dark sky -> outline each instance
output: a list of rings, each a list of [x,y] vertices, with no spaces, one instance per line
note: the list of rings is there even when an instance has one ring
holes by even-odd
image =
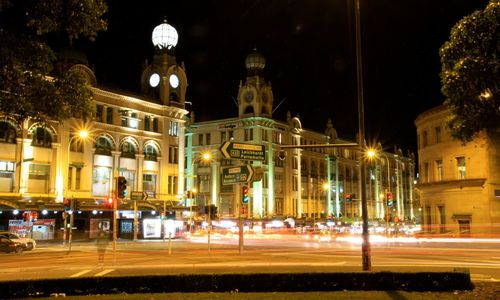
[[[237,94],[239,82],[246,77],[244,61],[255,45],[266,58],[265,78],[272,83],[276,106],[284,100],[273,116],[283,121],[288,110],[294,115],[300,115],[305,128],[323,132],[328,118],[332,119],[340,137],[352,139],[357,131],[356,64],[354,36],[353,0],[225,0],[129,1],[109,0],[108,31],[100,34],[96,42],[85,48],[100,84],[139,93],[141,68],[145,59],[151,61],[154,51],[151,36],[153,28],[167,18],[168,23],[177,29],[180,38],[175,52],[178,62],[185,61],[188,78],[188,97],[198,121],[238,116],[233,99]],[[438,50],[448,38],[452,26],[464,16],[486,6],[487,0],[361,0],[366,140],[381,142],[384,148],[392,151],[394,144],[406,151],[416,151],[416,132],[414,121],[418,114],[443,102],[439,78],[440,65]]]

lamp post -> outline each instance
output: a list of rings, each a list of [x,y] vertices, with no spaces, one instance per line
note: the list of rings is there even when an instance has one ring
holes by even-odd
[[[84,130],[80,130],[77,135],[72,136],[69,140],[68,145],[66,169],[69,172],[70,155],[71,149],[72,141],[77,138],[82,140],[82,141],[86,139],[88,136],[88,131]],[[68,241],[68,254],[71,250],[72,242],[72,232],[74,220],[74,216],[75,204],[73,199],[71,199],[70,206],[70,212],[69,210],[70,218],[69,234]],[[63,238],[65,243],[66,235],[66,222],[63,223],[65,223]],[[67,185],[66,187],[66,192],[69,187]],[[69,178],[69,174],[68,174],[67,178],[68,180]],[[72,183],[68,182],[68,185]],[[67,198],[67,193],[65,193]],[[66,217],[65,216],[65,221],[66,221]]]
[[[191,196],[190,201],[190,231],[191,233],[192,223],[192,211],[193,201],[197,190],[194,186],[194,165],[197,163],[202,162],[207,163],[211,161],[212,160],[212,156],[211,152],[207,151],[206,152],[202,152],[201,155],[200,155],[193,160],[190,166],[190,173],[189,177],[190,181],[189,182],[188,189],[191,193],[188,193],[188,197]],[[185,204],[187,207],[187,200]]]
[[[390,230],[389,221],[389,216],[390,218],[389,210],[388,201],[387,197],[389,193],[391,193],[390,172],[390,167],[389,160],[386,154],[381,151],[378,151],[374,149],[368,149],[367,152],[367,156],[370,158],[380,158],[379,155],[380,153],[384,157],[386,161],[387,171],[387,185],[385,189],[385,201],[386,221],[386,235],[389,235],[389,228]]]
[[[365,135],[364,112],[363,85],[362,59],[361,44],[361,32],[360,28],[361,24],[360,17],[360,0],[355,0],[355,31],[356,53],[356,74],[358,109],[358,125],[359,130],[358,135],[359,140],[358,141],[360,153],[362,153],[365,146]],[[366,271],[371,270],[371,255],[368,226],[368,214],[366,194],[366,177],[365,162],[362,156],[360,162],[360,173],[361,197],[362,219],[362,269]]]

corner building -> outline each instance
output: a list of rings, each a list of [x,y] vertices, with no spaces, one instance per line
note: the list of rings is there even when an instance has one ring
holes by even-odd
[[[244,216],[253,219],[269,219],[275,217],[291,217],[306,220],[325,219],[329,217],[343,217],[352,220],[361,217],[361,191],[359,174],[360,162],[364,155],[356,147],[348,146],[329,148],[319,146],[327,144],[348,144],[353,142],[338,137],[331,120],[327,122],[324,133],[317,132],[304,128],[299,117],[288,112],[285,122],[273,118],[274,101],[271,83],[267,82],[263,76],[266,61],[262,55],[255,50],[244,59],[248,77],[240,83],[237,97],[238,117],[202,122],[196,122],[192,114],[186,126],[186,190],[194,191],[192,204],[197,206],[212,205],[217,206],[219,216],[225,218],[238,217],[241,210],[242,186],[250,186],[249,212]],[[368,207],[370,219],[414,219],[418,205],[415,200],[413,189],[414,159],[403,156],[400,149],[395,154],[383,153],[387,160],[378,160],[369,165],[367,185]],[[260,145],[265,147],[264,160],[252,161],[227,158],[223,156],[220,150],[221,145],[228,142]],[[242,166],[249,163],[255,172],[254,179],[248,183],[224,184],[222,175],[225,168]],[[382,193],[386,190],[393,191],[395,203],[388,211]],[[208,162],[201,160],[202,154],[210,152],[213,158]],[[346,200],[348,193],[352,198]]]
[[[1,224],[6,230],[13,219],[18,223],[25,220],[24,226],[29,230],[41,221],[49,235],[34,236],[38,239],[62,238],[60,230],[63,226],[64,199],[71,199],[75,204],[75,238],[85,238],[88,233],[96,230],[93,219],[112,219],[112,206],[108,205],[108,201],[117,201],[119,238],[131,233],[134,226],[130,212],[133,208],[132,195],[139,193],[138,210],[143,212],[139,219],[159,216],[154,213],[176,205],[184,190],[180,176],[183,172],[185,115],[189,112],[184,109],[187,85],[187,79],[184,66],[177,63],[174,51],[177,40],[177,32],[168,24],[164,23],[156,27],[153,33],[155,52],[153,62],[144,69],[141,80],[142,93],[138,95],[98,85],[96,77],[80,54],[66,53],[60,58],[66,66],[83,74],[93,94],[96,112],[95,119],[86,124],[74,119],[63,122],[52,122],[47,128],[28,120],[19,127],[6,116],[0,122],[0,188]],[[116,179],[119,175],[125,177],[127,182],[127,192],[124,199],[116,199]],[[84,129],[88,131],[88,138],[78,138],[78,132]]]
[[[452,113],[444,106],[438,106],[420,114],[415,121],[417,129],[420,178],[417,187],[422,205],[422,221],[423,229],[429,233],[443,233],[464,236],[472,235],[479,236],[492,233],[500,234],[500,135],[496,134],[487,134],[483,131],[472,141],[464,145],[459,141],[452,139],[449,131],[446,126],[446,122]]]

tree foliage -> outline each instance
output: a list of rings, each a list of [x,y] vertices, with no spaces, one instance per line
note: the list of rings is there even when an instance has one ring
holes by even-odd
[[[476,137],[478,133],[484,130],[489,133],[498,132],[500,128],[500,6],[500,0],[491,0],[483,11],[476,11],[460,20],[452,29],[449,41],[445,42],[440,51],[442,69],[440,75],[443,95],[446,97],[445,104],[452,112],[452,116],[448,123],[449,128],[453,137],[465,143],[470,141]]]
[[[104,0],[61,0],[39,1],[35,0],[17,1],[0,0],[0,58],[0,111],[13,118],[19,123],[29,118],[33,119],[38,122],[47,123],[50,119],[59,121],[73,117],[87,119],[93,115],[92,94],[82,75],[69,69],[58,70],[54,67],[57,61],[56,56],[48,42],[49,36],[59,42],[64,39],[70,44],[80,37],[94,38],[99,30],[106,30],[107,22],[102,18],[107,9]]]

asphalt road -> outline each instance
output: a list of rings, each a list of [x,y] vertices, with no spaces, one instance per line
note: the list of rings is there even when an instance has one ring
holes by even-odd
[[[76,242],[72,244],[71,252],[60,244],[41,243],[37,249],[19,254],[0,254],[0,280],[51,278],[67,278],[136,275],[194,273],[204,273],[312,272],[328,271],[343,272],[361,271],[361,250],[357,240],[342,239],[327,241],[320,241],[311,237],[270,235],[246,237],[243,252],[239,252],[237,236],[212,235],[209,249],[206,236],[201,236],[184,239],[168,241],[119,241],[114,251],[111,242],[106,252],[103,266],[98,264],[97,248],[93,242]],[[388,242],[373,239],[371,255],[373,271],[451,271],[457,268],[469,268],[473,282],[500,282],[500,241],[492,240],[434,240],[392,239]]]

